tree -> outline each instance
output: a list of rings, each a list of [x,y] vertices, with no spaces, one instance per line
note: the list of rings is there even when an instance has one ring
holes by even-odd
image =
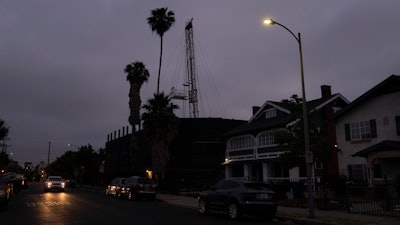
[[[165,168],[168,162],[170,155],[169,148],[175,137],[177,133],[178,118],[175,115],[173,111],[178,108],[178,106],[170,102],[170,98],[163,93],[158,94],[154,94],[154,98],[148,100],[148,102],[143,107],[146,111],[142,114],[144,129],[147,137],[149,138],[152,155],[152,167],[154,174],[161,176],[161,179],[164,180],[165,172]]]
[[[301,167],[305,166],[304,134],[302,111],[302,99],[295,95],[293,95],[290,99],[286,99],[281,101],[291,113],[290,121],[295,121],[285,130],[278,133],[276,138],[276,142],[281,145],[285,146],[287,151],[279,157],[279,161],[288,169],[296,167]],[[328,140],[324,130],[315,123],[315,112],[308,114],[310,121],[309,127],[310,145],[310,149],[313,153],[314,159],[325,163],[331,156],[330,152],[335,148]]]
[[[0,121],[0,140],[1,140],[8,136],[9,129],[10,128],[5,125],[5,120],[4,122],[1,118]]]
[[[86,146],[81,146],[78,151],[69,151],[65,152],[62,156],[58,157],[54,162],[52,162],[46,170],[47,173],[60,175],[64,178],[73,178],[78,180],[82,184],[95,184],[97,180],[100,176],[99,171],[99,167],[105,157],[105,151],[101,149],[97,152],[93,149],[90,144]]]
[[[0,151],[0,170],[5,168],[8,164],[9,162],[9,158],[8,154],[4,151]]]
[[[157,84],[157,92],[155,93],[159,94],[160,75],[161,69],[162,60],[163,46],[163,37],[165,32],[168,31],[175,21],[174,12],[172,11],[168,11],[168,8],[156,8],[158,9],[153,9],[151,12],[151,16],[147,18],[147,23],[150,25],[152,32],[156,32],[160,37],[160,51],[159,66]]]
[[[0,151],[0,169],[3,168],[8,165],[9,161],[9,157],[7,153],[3,150],[4,148]],[[8,136],[9,129],[5,124],[5,120],[4,122],[1,118],[0,121],[0,141]]]
[[[140,107],[141,105],[140,90],[143,83],[148,81],[149,73],[145,66],[142,62],[137,61],[129,64],[125,67],[124,71],[127,75],[126,79],[130,82],[129,99],[130,115],[128,120],[135,130],[135,125],[138,124],[140,125]]]

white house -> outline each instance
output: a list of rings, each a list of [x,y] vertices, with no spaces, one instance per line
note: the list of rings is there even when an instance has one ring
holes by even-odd
[[[400,174],[400,76],[392,75],[356,99],[332,117],[336,125],[337,146],[340,151],[338,152],[339,174],[351,179],[358,180],[367,181],[371,184],[375,182],[384,181],[393,179]]]

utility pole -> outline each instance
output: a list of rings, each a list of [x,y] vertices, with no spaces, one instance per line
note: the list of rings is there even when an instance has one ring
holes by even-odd
[[[50,157],[50,155],[51,143],[49,140],[48,147],[48,156],[47,165],[49,165]]]

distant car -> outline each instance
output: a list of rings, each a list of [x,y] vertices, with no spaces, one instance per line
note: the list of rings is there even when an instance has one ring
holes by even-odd
[[[110,184],[106,187],[105,191],[105,195],[110,195],[117,196],[121,188],[121,186],[125,181],[128,178],[122,177],[118,177],[114,179],[110,182]]]
[[[53,190],[54,191],[65,191],[65,182],[61,176],[50,176],[45,180],[44,185],[44,190],[45,192]]]
[[[121,186],[121,190],[117,193],[118,197],[127,197],[129,200],[142,198],[150,200],[155,200],[156,196],[156,188],[157,186],[154,180],[148,179],[150,178],[135,176],[130,176]]]
[[[275,215],[277,210],[277,206],[274,192],[268,188],[267,184],[259,181],[237,180],[223,180],[220,181],[209,189],[200,193],[198,199],[198,212],[201,214],[205,214],[212,210],[217,211],[222,211],[227,213],[231,219],[237,219],[243,215],[247,215],[260,216],[270,221]]]
[[[0,175],[0,209],[3,210],[7,209],[8,204],[11,194],[11,190],[12,186],[3,175]]]
[[[12,182],[13,180],[13,189],[15,193],[19,193],[22,189],[27,189],[28,185],[28,182],[25,176],[21,174],[16,174],[14,178],[13,176]]]

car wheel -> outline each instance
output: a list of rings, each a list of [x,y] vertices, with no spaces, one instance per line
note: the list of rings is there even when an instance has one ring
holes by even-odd
[[[208,207],[206,202],[204,201],[206,200],[200,199],[199,198],[198,205],[198,211],[199,213],[205,215],[203,214],[207,214],[208,210]]]
[[[239,208],[237,203],[233,201],[229,203],[227,208],[228,214],[228,215],[231,219],[235,219],[234,220],[239,218],[240,214],[239,213]]]

